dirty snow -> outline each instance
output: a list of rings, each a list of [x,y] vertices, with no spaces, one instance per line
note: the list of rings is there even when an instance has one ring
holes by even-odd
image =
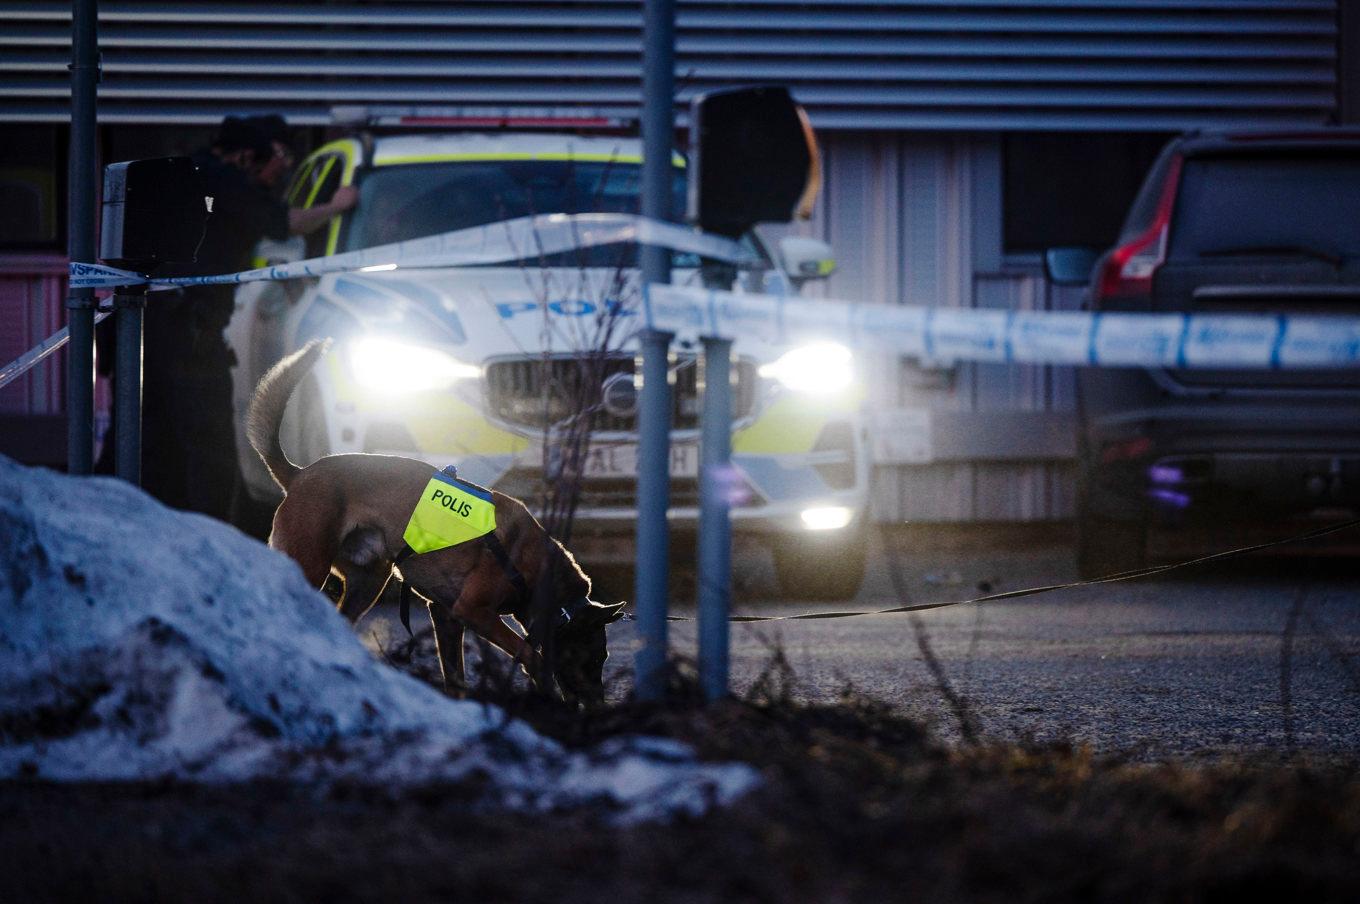
[[[76,478],[21,466],[0,455],[0,778],[31,777],[68,781],[173,779],[228,783],[261,778],[314,782],[345,781],[397,787],[458,780],[479,789],[482,802],[548,811],[598,805],[620,820],[661,819],[731,802],[756,784],[756,773],[742,764],[699,764],[682,744],[651,738],[617,739],[586,753],[569,751],[491,706],[453,700],[375,660],[326,598],[307,585],[295,563],[214,519],[167,509],[137,489],[111,478]]]

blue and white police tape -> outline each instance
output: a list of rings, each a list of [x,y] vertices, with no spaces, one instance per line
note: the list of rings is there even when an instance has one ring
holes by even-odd
[[[531,216],[344,253],[222,275],[172,278],[157,278],[99,264],[77,262],[70,264],[70,283],[73,288],[109,288],[147,284],[161,288],[228,284],[322,276],[332,273],[419,267],[443,268],[487,265],[527,260],[530,265],[540,259],[584,249],[617,244],[649,244],[737,264],[759,262],[753,251],[733,240],[698,232],[690,228],[623,213],[586,213]]]
[[[63,327],[24,354],[0,368],[0,389],[20,377],[39,363],[64,346],[69,341],[69,327]],[[101,311],[95,313],[95,324],[99,323],[112,312]]]
[[[227,274],[192,277],[154,277],[96,263],[72,262],[68,269],[71,288],[105,289],[148,284],[154,289],[295,279],[337,273],[419,267],[445,268],[479,266],[525,260],[531,263],[551,256],[594,247],[619,244],[650,244],[740,265],[760,262],[752,250],[735,241],[698,232],[686,227],[622,213],[589,213],[530,216],[334,255]],[[0,388],[16,379],[69,341],[65,328],[0,369]]]
[[[1346,368],[1360,366],[1360,316],[1144,313],[1037,312],[919,307],[747,294],[665,285],[650,285],[643,296],[645,324],[683,337],[753,338],[778,345],[833,339],[857,349],[885,351],[940,362],[964,361],[1120,367],[1287,369]]]
[[[777,345],[834,338],[861,349],[876,349],[940,362],[961,361],[1101,366],[1288,369],[1353,367],[1360,363],[1360,317],[1313,315],[1037,312],[919,307],[745,294],[656,284],[644,292],[643,311],[648,326],[686,336],[754,337]],[[594,213],[527,217],[341,254],[224,275],[158,279],[90,263],[71,263],[72,287],[103,288],[150,283],[155,287],[226,284],[320,276],[330,273],[421,267],[452,268],[536,260],[580,249],[616,244],[651,244],[741,265],[761,263],[750,249],[735,241],[628,214]]]

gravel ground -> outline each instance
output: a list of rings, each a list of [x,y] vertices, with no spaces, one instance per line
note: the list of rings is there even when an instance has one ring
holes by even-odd
[[[960,707],[982,737],[1004,741],[1029,739],[1087,744],[1096,752],[1146,760],[1237,752],[1287,754],[1296,750],[1343,758],[1360,751],[1360,585],[1355,568],[1335,559],[1261,558],[1179,571],[1163,577],[906,615],[733,625],[732,685],[739,694],[749,689],[779,649],[787,660],[797,700],[833,703],[847,686],[930,724],[946,739],[962,740]],[[885,554],[884,537],[877,537],[865,586],[854,603],[832,606],[740,599],[735,608],[742,613],[771,615],[820,610],[888,608],[906,602],[949,600],[1076,579],[1068,530],[1061,526],[902,530],[892,535],[893,555]],[[620,623],[611,635],[611,667],[625,672],[636,637],[634,623]],[[682,655],[696,655],[695,623],[672,623],[673,650]],[[739,562],[746,584],[768,588],[768,563],[749,556]],[[920,648],[923,635],[949,687],[963,702],[953,706]],[[693,614],[692,606],[676,605],[678,614]]]

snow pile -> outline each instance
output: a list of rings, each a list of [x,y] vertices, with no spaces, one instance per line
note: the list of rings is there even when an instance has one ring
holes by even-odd
[[[373,659],[331,603],[305,582],[294,562],[211,518],[169,510],[136,489],[111,478],[76,478],[21,466],[0,455],[0,777],[32,776],[58,780],[144,780],[164,777],[217,783],[262,778],[314,781],[347,780],[395,787],[453,780],[481,787],[488,802],[543,810],[605,804],[621,819],[652,819],[728,803],[754,786],[757,775],[745,765],[699,764],[682,744],[643,738],[619,740],[586,754],[569,752],[493,707],[450,699]]]

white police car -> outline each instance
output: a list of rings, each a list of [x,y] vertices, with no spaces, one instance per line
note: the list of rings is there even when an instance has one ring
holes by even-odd
[[[561,455],[562,426],[586,414],[591,418],[571,542],[589,566],[610,551],[631,560],[637,461],[633,383],[638,291],[635,246],[612,245],[543,257],[527,246],[521,261],[455,269],[386,269],[242,286],[228,337],[238,356],[235,385],[238,425],[257,380],[276,360],[315,337],[333,336],[338,343],[295,395],[284,425],[284,447],[301,463],[341,452],[393,453],[456,466],[463,477],[539,505]],[[635,139],[521,132],[361,135],[327,144],[304,160],[288,192],[292,205],[323,204],[340,184],[358,187],[358,205],[306,239],[267,248],[273,261],[322,256],[542,213],[637,212],[642,145]],[[759,535],[772,543],[781,591],[800,598],[847,598],[857,591],[863,572],[868,466],[861,416],[862,392],[847,349],[830,344],[778,349],[741,337],[734,344],[734,424],[729,495],[734,534]],[[698,517],[699,350],[674,346],[670,524],[679,532],[692,531]],[[801,281],[831,273],[830,248],[809,239],[785,239],[776,262],[755,235],[744,242],[770,266],[745,281],[767,292],[793,292]],[[259,504],[277,501],[278,490],[237,430],[245,490]],[[695,284],[697,260],[676,253],[674,282]],[[676,204],[683,210],[685,160],[675,157]]]

